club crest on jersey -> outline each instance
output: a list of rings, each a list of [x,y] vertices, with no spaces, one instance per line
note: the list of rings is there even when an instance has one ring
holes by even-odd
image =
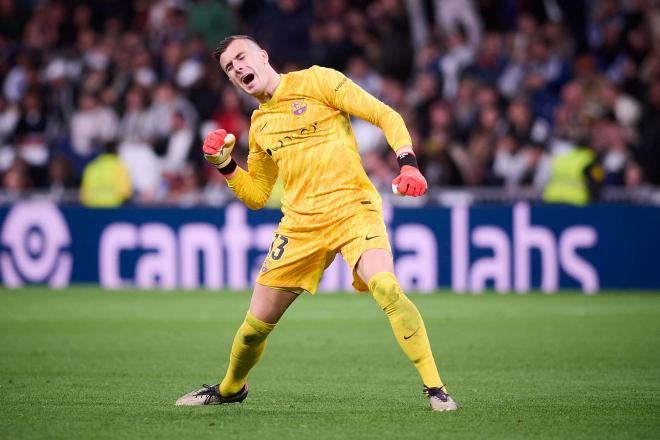
[[[298,116],[304,114],[307,109],[307,104],[303,101],[294,101],[291,106],[292,112],[294,115]]]

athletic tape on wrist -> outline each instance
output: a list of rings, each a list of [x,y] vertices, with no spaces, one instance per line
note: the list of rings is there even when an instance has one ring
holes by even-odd
[[[218,168],[218,171],[225,176],[230,174],[234,172],[237,168],[237,164],[233,158],[232,157],[229,164],[222,168]]]
[[[415,155],[411,152],[405,152],[398,155],[397,160],[400,168],[407,165],[415,168],[419,168],[417,162]]]

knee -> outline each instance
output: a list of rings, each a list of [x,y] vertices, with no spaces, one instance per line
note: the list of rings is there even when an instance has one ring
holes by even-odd
[[[241,331],[239,333],[243,343],[247,345],[254,345],[258,344],[266,339],[275,326],[275,324],[266,323],[256,318],[248,311],[244,322],[241,327]]]
[[[370,278],[368,285],[370,291],[375,300],[384,311],[390,306],[396,303],[400,300],[406,297],[400,287],[396,278],[391,272],[380,272]]]
[[[393,273],[393,262],[391,254],[386,249],[367,249],[361,256],[356,266],[356,271],[360,278],[366,282],[370,282],[370,279],[382,272],[388,272]]]

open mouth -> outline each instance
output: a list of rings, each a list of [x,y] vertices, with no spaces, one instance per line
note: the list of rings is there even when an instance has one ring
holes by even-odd
[[[246,75],[241,79],[241,81],[242,83],[247,86],[248,85],[254,80],[255,76],[254,74],[250,73]]]

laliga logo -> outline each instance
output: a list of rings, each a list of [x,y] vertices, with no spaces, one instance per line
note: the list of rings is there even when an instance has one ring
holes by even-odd
[[[0,268],[4,285],[13,288],[21,287],[25,283],[47,283],[52,288],[62,288],[67,286],[69,282],[73,263],[72,255],[62,249],[71,244],[71,236],[67,225],[62,215],[53,203],[46,202],[24,202],[15,204],[6,216],[1,233]]]

